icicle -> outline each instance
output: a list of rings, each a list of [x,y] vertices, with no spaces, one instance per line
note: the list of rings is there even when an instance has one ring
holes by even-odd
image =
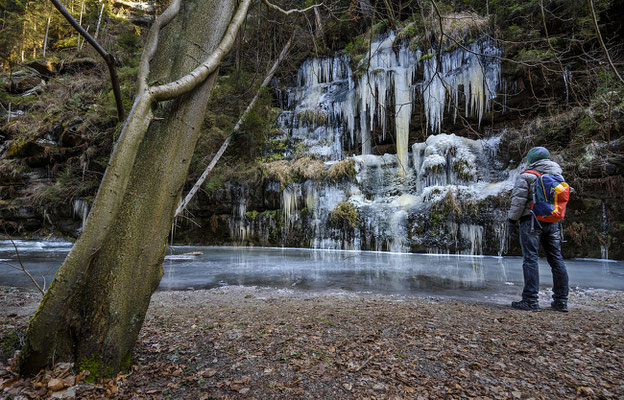
[[[608,259],[609,257],[608,229],[608,222],[606,208],[606,204],[605,200],[602,200],[602,236],[603,240],[601,243],[601,255],[602,259]]]
[[[483,227],[478,225],[466,224],[460,224],[460,234],[462,238],[467,240],[470,244],[470,251],[466,253],[472,255],[478,255],[482,254],[483,234]]]
[[[407,171],[408,165],[408,149],[409,127],[412,111],[411,86],[408,81],[408,70],[399,70],[394,77],[395,109],[396,111],[395,116],[396,136],[397,158],[399,165],[399,172],[402,176]]]
[[[287,231],[294,226],[294,224],[298,219],[298,200],[301,196],[301,185],[297,184],[291,184],[283,190],[282,197],[282,209],[284,217],[284,222],[285,230]]]
[[[73,202],[73,216],[75,217],[77,216],[81,218],[81,230],[84,226],[89,212],[89,204],[86,200],[80,199],[75,199]]]
[[[425,74],[422,86],[423,100],[425,104],[425,115],[427,119],[429,129],[433,132],[440,132],[445,103],[449,101],[448,107],[453,109],[453,118],[455,118],[459,102],[459,86],[463,87],[464,91],[465,115],[476,115],[480,123],[484,113],[490,109],[491,100],[495,98],[500,79],[500,50],[486,41],[472,43],[470,52],[463,49],[459,49],[436,56],[432,56],[424,61]],[[435,54],[436,49],[430,49],[430,54]]]

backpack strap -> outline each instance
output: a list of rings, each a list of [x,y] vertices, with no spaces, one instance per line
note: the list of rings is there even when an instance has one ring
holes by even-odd
[[[531,228],[533,231],[534,222],[537,222],[541,230],[541,225],[537,219],[537,218],[533,211],[533,207],[536,202],[536,197],[535,188],[533,191],[532,202],[528,203],[530,204],[530,211],[532,216],[531,223]],[[521,174],[527,173],[535,175],[538,180],[543,174],[533,169],[529,169],[524,171]]]
[[[539,177],[544,174],[542,174],[537,171],[532,169],[529,169],[522,172],[523,173],[529,173],[537,176],[538,177]]]

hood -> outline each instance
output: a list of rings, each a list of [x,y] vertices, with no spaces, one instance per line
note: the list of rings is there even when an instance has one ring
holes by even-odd
[[[545,173],[553,175],[562,175],[562,170],[560,166],[555,162],[548,159],[541,159],[530,165],[528,169],[534,169],[541,173]]]

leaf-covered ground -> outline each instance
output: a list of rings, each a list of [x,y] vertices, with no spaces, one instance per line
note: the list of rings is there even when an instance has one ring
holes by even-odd
[[[135,352],[136,362],[130,373],[93,384],[84,384],[84,375],[76,377],[66,364],[24,381],[2,370],[3,395],[10,397],[19,394],[26,398],[63,397],[136,399],[289,399],[293,398],[344,399],[532,398],[537,399],[570,398],[622,398],[624,394],[624,335],[623,318],[624,292],[575,291],[571,296],[569,313],[565,314],[546,309],[540,313],[517,311],[505,305],[427,298],[413,298],[362,294],[294,292],[270,289],[230,287],[206,291],[160,292],[155,294]],[[28,312],[36,306],[37,294],[3,289],[0,296],[7,305],[0,310],[2,336],[26,324]],[[548,307],[548,300],[544,293],[541,306]]]

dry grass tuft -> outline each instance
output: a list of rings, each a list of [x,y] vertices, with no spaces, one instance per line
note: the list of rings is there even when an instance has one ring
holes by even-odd
[[[339,161],[331,165],[328,171],[328,175],[330,180],[335,183],[341,180],[350,178],[355,177],[356,173],[355,166],[355,161],[351,159]]]
[[[261,164],[261,167],[266,177],[272,180],[279,182],[284,186],[289,184],[292,180],[292,174],[291,167],[288,161],[284,160],[275,161]]]
[[[326,175],[325,166],[324,162],[307,157],[303,157],[296,160],[292,163],[292,172],[302,179],[307,180],[319,180],[323,179]]]
[[[453,215],[457,217],[461,216],[462,212],[462,208],[460,204],[457,200],[452,190],[448,190],[441,202],[442,207],[449,215]]]
[[[442,16],[442,29],[447,41],[449,36],[450,37],[458,41],[460,41],[469,36],[476,33],[483,32],[487,27],[489,21],[487,17],[474,13],[468,12],[462,12],[460,13],[451,13]],[[437,21],[434,25],[437,37],[440,37],[440,27]]]

